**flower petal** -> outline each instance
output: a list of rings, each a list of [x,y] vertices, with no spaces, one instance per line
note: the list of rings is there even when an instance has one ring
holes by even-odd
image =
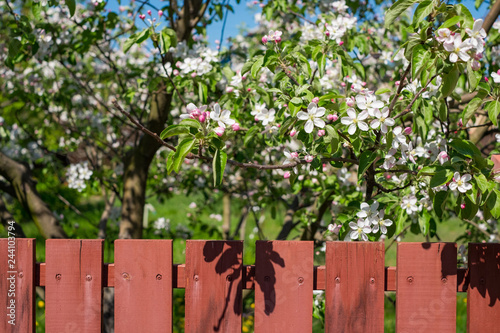
[[[305,124],[304,128],[305,132],[309,134],[310,133],[313,131],[314,126],[313,121],[309,120],[305,123]]]

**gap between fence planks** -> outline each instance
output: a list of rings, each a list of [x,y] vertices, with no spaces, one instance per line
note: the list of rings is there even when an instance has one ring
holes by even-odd
[[[173,264],[172,288],[185,289],[185,264]],[[313,290],[325,290],[326,272],[325,266],[314,266]],[[396,291],[396,266],[386,266],[384,276],[385,280],[384,287],[384,291]],[[243,289],[254,289],[255,269],[255,265],[243,265]],[[115,265],[111,263],[109,264],[104,264],[103,271],[103,287],[115,287],[114,277]],[[457,292],[467,292],[469,284],[468,280],[467,269],[463,268],[457,268]],[[36,263],[35,272],[35,286],[45,287],[45,263]]]

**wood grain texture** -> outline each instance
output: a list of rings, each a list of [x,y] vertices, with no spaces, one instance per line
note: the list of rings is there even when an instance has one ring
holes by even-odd
[[[186,256],[185,277],[186,285],[185,332],[197,333],[202,332],[241,332],[242,294],[242,271],[243,241],[210,241],[188,240],[186,244]]]
[[[312,325],[313,279],[314,274],[313,259],[314,253],[313,242],[307,241],[256,241],[255,287],[255,321],[254,325],[256,333],[289,332],[312,332]]]
[[[325,332],[384,332],[384,286],[385,282],[384,275],[384,245],[381,241],[376,243],[356,242],[327,242],[326,251],[326,289]]]
[[[50,239],[46,241],[46,275],[45,279],[46,287],[46,315],[45,322],[46,332],[70,333],[83,332],[100,332],[102,320],[102,280],[103,258],[103,240]]]
[[[410,333],[423,332],[456,332],[456,302],[457,280],[457,247],[455,243],[398,243],[397,256],[397,280],[396,303],[396,332],[401,333],[406,332]]]
[[[172,240],[115,240],[115,262],[114,273],[115,295],[115,332],[172,332]]]
[[[35,267],[35,240],[17,238],[9,243],[9,239],[0,239],[0,298],[2,299],[0,311],[0,332],[10,333],[11,332],[35,332],[35,285],[34,281]],[[16,325],[9,324],[10,321]]]
[[[480,332],[500,332],[500,244],[474,244],[470,243],[468,250],[469,278],[469,285],[467,301],[467,310],[468,318],[467,325],[469,333]]]

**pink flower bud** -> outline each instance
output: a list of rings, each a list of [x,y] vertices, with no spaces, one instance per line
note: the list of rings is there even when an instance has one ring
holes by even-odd
[[[160,18],[163,14],[163,11],[161,10],[158,11],[158,15]]]
[[[325,34],[328,38],[330,36],[330,32],[327,30],[325,33]]]
[[[290,178],[291,175],[290,172],[286,171],[288,172],[285,172],[283,176],[285,180],[286,179]]]
[[[174,75],[177,76],[181,73],[176,69],[174,69],[173,72]]]
[[[201,123],[204,123],[206,119],[206,115],[204,113],[202,114],[198,117],[198,118]]]
[[[341,46],[345,43],[342,41],[341,41],[337,44],[340,46]]]
[[[290,137],[294,137],[296,134],[297,133],[296,130],[292,130],[290,133]]]
[[[279,128],[281,127],[281,124],[279,124],[275,125]]]
[[[488,77],[486,77],[484,78],[487,83],[489,81]]]
[[[229,87],[226,88],[226,92],[230,93],[234,91],[234,88],[229,86]]]
[[[262,37],[262,42],[263,44],[267,44],[268,40],[268,39],[267,35],[266,35]]]
[[[386,174],[386,179],[388,179],[388,180],[392,178],[392,176],[388,174],[387,176]]]
[[[151,16],[152,14],[151,10],[149,10],[148,9],[147,14]]]
[[[461,209],[465,209],[466,206],[465,203],[463,203],[460,205]]]
[[[139,17],[140,19],[144,20],[146,16],[144,14],[140,14]]]
[[[240,129],[240,125],[238,123],[234,123],[232,126],[233,131],[239,131]]]
[[[247,88],[247,90],[249,93],[252,89],[251,88]]]
[[[462,119],[459,119],[458,124],[459,127],[462,127],[463,126],[463,122]]]
[[[400,81],[399,80],[395,82],[395,85],[398,86],[400,85]]]
[[[341,82],[341,86],[344,87],[347,85],[343,82]]]
[[[221,137],[224,133],[225,132],[225,128],[221,127],[218,127],[214,129],[214,133],[215,132],[217,136]]]
[[[305,160],[307,163],[311,163],[313,160],[314,159],[313,156],[309,155],[307,155],[305,156]]]
[[[315,104],[319,103],[319,97],[315,97],[312,99],[312,103],[316,103]]]
[[[278,37],[275,37],[275,42],[276,44],[281,42],[281,40],[282,40],[280,36],[276,36]]]
[[[410,135],[412,133],[412,129],[411,127],[407,127],[404,129],[404,133],[407,135]]]
[[[295,159],[296,158],[298,158],[298,153],[296,152],[292,152],[291,151],[290,156]]]
[[[353,97],[346,99],[346,102],[347,106],[352,107],[355,105],[355,102]]]
[[[326,132],[324,131],[326,130],[318,130],[317,135],[319,136],[317,137],[321,137],[324,136]]]

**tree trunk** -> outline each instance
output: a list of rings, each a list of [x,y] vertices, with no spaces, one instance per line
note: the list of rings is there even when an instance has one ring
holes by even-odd
[[[145,200],[147,181],[150,164],[161,145],[153,138],[147,135],[143,135],[138,144],[126,157],[124,163],[124,183],[119,238],[123,239],[142,238],[142,222]],[[173,95],[163,92],[153,94],[150,113],[147,126],[150,131],[157,133],[161,133],[168,116]]]
[[[7,223],[14,222],[13,227],[15,228],[11,231],[15,236],[17,238],[24,238],[26,237],[21,226],[14,220],[12,215],[11,214],[8,210],[2,197],[0,195],[0,219],[2,224],[5,228],[7,231],[10,224]]]
[[[0,151],[0,175],[7,179],[13,188],[16,197],[28,211],[43,237],[48,238],[68,238],[62,227],[57,220],[50,209],[40,197],[36,189],[36,184],[32,177],[29,169],[24,165],[15,161],[4,154]]]

